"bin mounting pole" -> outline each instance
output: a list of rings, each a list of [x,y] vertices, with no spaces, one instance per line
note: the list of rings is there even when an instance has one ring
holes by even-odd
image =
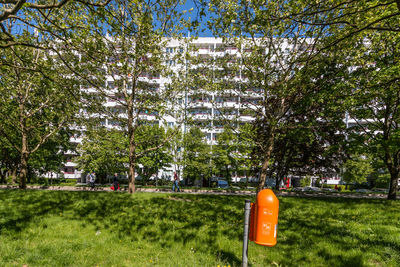
[[[251,207],[250,200],[245,200],[245,209],[244,216],[243,241],[242,260],[242,267],[247,267],[248,265],[248,251],[249,231],[249,227],[250,213]]]

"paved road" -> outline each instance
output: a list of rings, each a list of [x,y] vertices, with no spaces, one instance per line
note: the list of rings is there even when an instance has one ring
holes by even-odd
[[[279,196],[302,197],[313,197],[344,198],[352,198],[361,199],[365,198],[372,199],[387,199],[387,194],[357,193],[353,194],[349,193],[323,192],[287,192],[283,191],[275,193]],[[226,195],[240,195],[255,196],[255,191],[237,190],[218,190],[190,189],[181,189],[182,192],[177,194],[203,194]],[[90,191],[92,188],[85,186],[27,186],[27,189],[34,190],[44,190],[67,191]],[[139,188],[141,187],[135,189],[138,192],[165,193],[174,193],[170,189],[150,188]],[[17,189],[19,186],[4,185],[0,185],[0,189]],[[106,191],[113,192],[109,187],[96,187],[94,191]],[[122,188],[121,192],[125,192],[128,190],[126,188]],[[400,195],[396,198],[400,199]]]

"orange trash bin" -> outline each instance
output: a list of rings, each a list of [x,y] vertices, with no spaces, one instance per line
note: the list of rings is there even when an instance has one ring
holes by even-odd
[[[272,190],[268,189],[264,189],[258,193],[256,203],[251,206],[250,229],[249,237],[251,241],[255,242],[257,244],[267,246],[272,246],[276,245],[277,241],[278,214],[279,212],[279,201]]]

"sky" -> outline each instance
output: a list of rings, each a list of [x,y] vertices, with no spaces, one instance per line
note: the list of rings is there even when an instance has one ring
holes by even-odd
[[[185,4],[180,6],[179,10],[183,11],[185,10],[189,11],[192,7],[193,9],[193,11],[191,12],[187,12],[184,17],[186,18],[190,18],[193,20],[195,20],[196,19],[198,10],[197,10],[196,6],[193,1],[194,0],[187,0]],[[206,16],[201,23],[200,30],[198,36],[199,37],[213,37],[213,36],[212,32],[208,29],[206,22],[207,18],[210,18],[211,16],[212,15],[206,12]],[[191,33],[191,36],[193,36],[193,33]],[[187,32],[186,35],[187,37]]]

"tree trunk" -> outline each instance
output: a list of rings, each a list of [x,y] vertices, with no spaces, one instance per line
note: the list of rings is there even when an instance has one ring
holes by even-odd
[[[246,184],[246,189],[248,186],[248,172],[249,171],[245,170]]]
[[[130,193],[134,193],[136,189],[135,186],[135,170],[136,160],[135,149],[136,147],[134,141],[133,128],[131,123],[129,126],[128,124],[129,132],[129,171],[128,178],[129,176],[128,192]],[[130,121],[129,118],[128,121]]]
[[[19,188],[22,189],[26,189],[27,168],[28,154],[29,153],[23,151],[21,153],[21,168],[19,176]]]
[[[4,173],[1,169],[0,172],[0,183],[6,183],[6,177],[5,172],[6,174],[5,170]]]
[[[12,183],[15,184],[18,182],[17,179],[17,169],[14,165],[14,167],[12,167],[12,172],[11,170],[10,175],[12,178]]]
[[[231,185],[231,180],[230,173],[228,165],[225,166],[226,172],[226,179],[229,185]]]
[[[27,136],[23,130],[22,132],[21,156],[20,168],[19,181],[19,188],[22,189],[26,189],[26,183],[27,173],[28,165],[27,167],[29,154],[28,151],[28,143]],[[23,129],[23,122],[21,122],[21,125]]]
[[[136,154],[136,146],[134,138],[135,136],[134,132],[133,117],[133,108],[132,99],[130,99],[128,105],[128,127],[129,149],[129,171],[128,175],[129,179],[128,187],[128,191],[130,194],[135,192],[136,188],[135,187],[135,176]]]
[[[262,166],[260,179],[259,182],[256,193],[260,192],[263,188],[265,184],[266,179],[268,170],[270,157],[273,149],[273,136],[271,136],[265,155],[264,162]]]
[[[275,190],[279,191],[280,181],[280,179],[278,175],[275,179]]]
[[[399,171],[391,169],[390,172],[391,179],[390,180],[390,185],[389,189],[388,198],[390,200],[396,200],[396,195],[398,187]]]

